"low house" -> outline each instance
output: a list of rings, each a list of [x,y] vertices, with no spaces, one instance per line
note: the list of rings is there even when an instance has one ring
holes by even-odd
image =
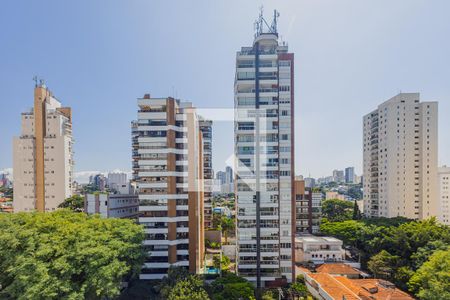
[[[398,289],[391,283],[387,281],[379,279],[352,279],[342,276],[335,276],[325,273],[313,273],[305,275],[305,282],[309,291],[315,298],[323,300],[340,300],[344,299],[349,300],[383,300],[387,299],[392,300],[413,300],[414,298],[408,294]]]
[[[306,235],[304,236],[299,236],[295,238],[295,257],[296,263],[308,262],[312,262],[316,264],[322,264],[326,262],[342,262],[345,258],[345,252],[342,247],[343,243],[341,240],[331,237],[321,237],[310,235]]]
[[[335,276],[341,276],[346,277],[352,279],[358,279],[365,274],[363,273],[355,268],[354,268],[347,264],[343,263],[327,263],[321,265],[316,268],[316,272],[319,273],[326,273]]]

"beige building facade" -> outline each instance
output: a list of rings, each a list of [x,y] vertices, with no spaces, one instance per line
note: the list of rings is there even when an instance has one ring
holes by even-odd
[[[439,169],[438,173],[439,187],[439,211],[440,213],[438,218],[443,224],[450,225],[450,171],[450,167],[444,166]]]
[[[438,188],[437,183],[438,135],[438,102],[420,102],[420,93],[400,93],[382,104],[375,110],[363,117],[363,124],[364,212],[369,217],[393,217],[400,216],[415,219],[425,219],[439,214]]]
[[[60,103],[43,83],[35,86],[34,93],[34,106],[31,111],[22,113],[21,135],[13,139],[14,196],[14,212],[27,211],[38,211],[43,212],[54,211],[63,200],[72,195],[73,169],[73,157],[72,118],[71,109],[67,107],[62,107]]]

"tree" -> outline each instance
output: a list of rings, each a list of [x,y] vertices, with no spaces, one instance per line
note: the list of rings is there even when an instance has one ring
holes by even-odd
[[[222,216],[220,224],[221,229],[223,234],[225,238],[225,244],[228,244],[228,235],[229,233],[233,233],[235,229],[235,221],[234,219],[223,216]]]
[[[213,256],[213,264],[214,268],[224,270],[222,271],[226,271],[229,269],[230,265],[231,262],[229,257],[225,255],[222,254],[222,255],[217,254]]]
[[[130,220],[120,219],[104,219],[97,216],[75,213],[65,209],[49,213],[28,213],[0,214],[0,282],[2,286],[0,293],[0,298],[27,299],[95,299],[119,296],[121,282],[132,278],[138,274],[143,263],[144,253],[142,246],[144,235],[143,228]]]
[[[251,300],[255,298],[254,291],[254,286],[247,280],[232,273],[225,272],[222,277],[217,278],[211,285],[210,290],[210,295],[213,300]]]
[[[159,293],[164,299],[167,299],[172,289],[177,283],[177,282],[182,281],[188,278],[189,274],[188,270],[186,269],[187,268],[170,266],[168,270],[167,276],[164,276],[160,283],[156,287],[156,289]]]
[[[450,247],[446,250],[438,250],[430,256],[429,260],[422,265],[411,278],[408,284],[409,287],[412,292],[421,299],[426,300],[450,299]]]
[[[363,198],[363,194],[361,190],[362,186],[363,185],[360,184],[352,186],[348,189],[347,195],[352,198],[356,200],[362,199]]]
[[[353,204],[351,201],[335,199],[327,200],[322,202],[322,215],[330,221],[334,222],[339,221],[351,220],[353,211]]]
[[[177,282],[175,286],[171,290],[169,295],[167,299],[170,300],[208,300],[210,299],[208,295],[203,287],[203,283],[198,277],[194,275],[190,275],[185,279]]]
[[[368,267],[370,271],[374,274],[375,278],[380,277],[387,279],[391,278],[396,268],[399,257],[391,255],[388,251],[384,250],[375,255],[371,257],[368,263]]]
[[[84,210],[84,197],[83,197],[79,195],[74,195],[64,200],[58,207],[61,208],[67,208],[75,212],[83,212]]]
[[[276,299],[273,291],[269,290],[265,290],[262,295],[262,300],[274,300]]]
[[[364,226],[364,224],[355,220],[350,220],[339,222],[330,222],[326,219],[323,219],[320,227],[320,231],[324,234],[333,236],[343,240],[344,244],[347,245],[355,246],[357,241],[358,234]]]
[[[353,216],[352,219],[355,220],[359,220],[363,217],[362,216],[356,199],[354,202],[353,212]]]
[[[423,247],[418,248],[416,252],[413,254],[411,256],[413,266],[417,269],[425,263],[433,253],[437,250],[447,250],[448,246],[448,243],[444,242],[441,240],[434,240],[436,241],[431,241],[429,242]]]
[[[307,289],[304,278],[302,275],[298,275],[295,281],[296,282],[291,283],[289,288],[289,292],[294,296],[294,299],[296,299],[296,297],[305,297],[309,295],[308,289]]]

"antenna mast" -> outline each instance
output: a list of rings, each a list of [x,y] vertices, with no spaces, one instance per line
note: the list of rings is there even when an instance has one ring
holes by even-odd
[[[263,6],[260,7],[260,12],[258,18],[255,22],[254,24],[255,34],[255,38],[264,33],[264,25],[265,25],[267,32],[273,34],[278,35],[277,28],[278,17],[280,16],[279,11],[275,10],[274,9],[273,18],[271,25],[268,24],[263,15]]]

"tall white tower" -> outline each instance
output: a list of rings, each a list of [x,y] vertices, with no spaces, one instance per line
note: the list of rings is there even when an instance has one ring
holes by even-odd
[[[294,170],[294,53],[288,53],[288,46],[279,43],[276,22],[278,16],[276,12],[271,26],[267,26],[266,33],[263,29],[267,24],[261,14],[257,24],[257,29],[252,46],[241,48],[236,57],[235,98],[235,153],[236,157],[235,174],[235,182],[237,214],[237,270],[240,275],[255,283],[258,288],[287,281],[291,283],[293,276],[293,260],[295,224]]]
[[[73,170],[72,133],[72,120],[71,109],[67,107],[62,107],[60,102],[53,96],[50,90],[42,83],[36,85],[34,92],[34,107],[31,111],[22,113],[22,129],[21,136],[13,138],[14,193],[13,207],[15,212],[24,211],[35,211],[46,212],[55,210],[61,202],[72,195]]]
[[[424,219],[438,215],[437,166],[438,148],[438,102],[420,102],[420,93],[401,93],[381,104],[374,110],[363,118],[364,202],[364,213],[371,217],[395,217],[400,216],[415,219]]]

